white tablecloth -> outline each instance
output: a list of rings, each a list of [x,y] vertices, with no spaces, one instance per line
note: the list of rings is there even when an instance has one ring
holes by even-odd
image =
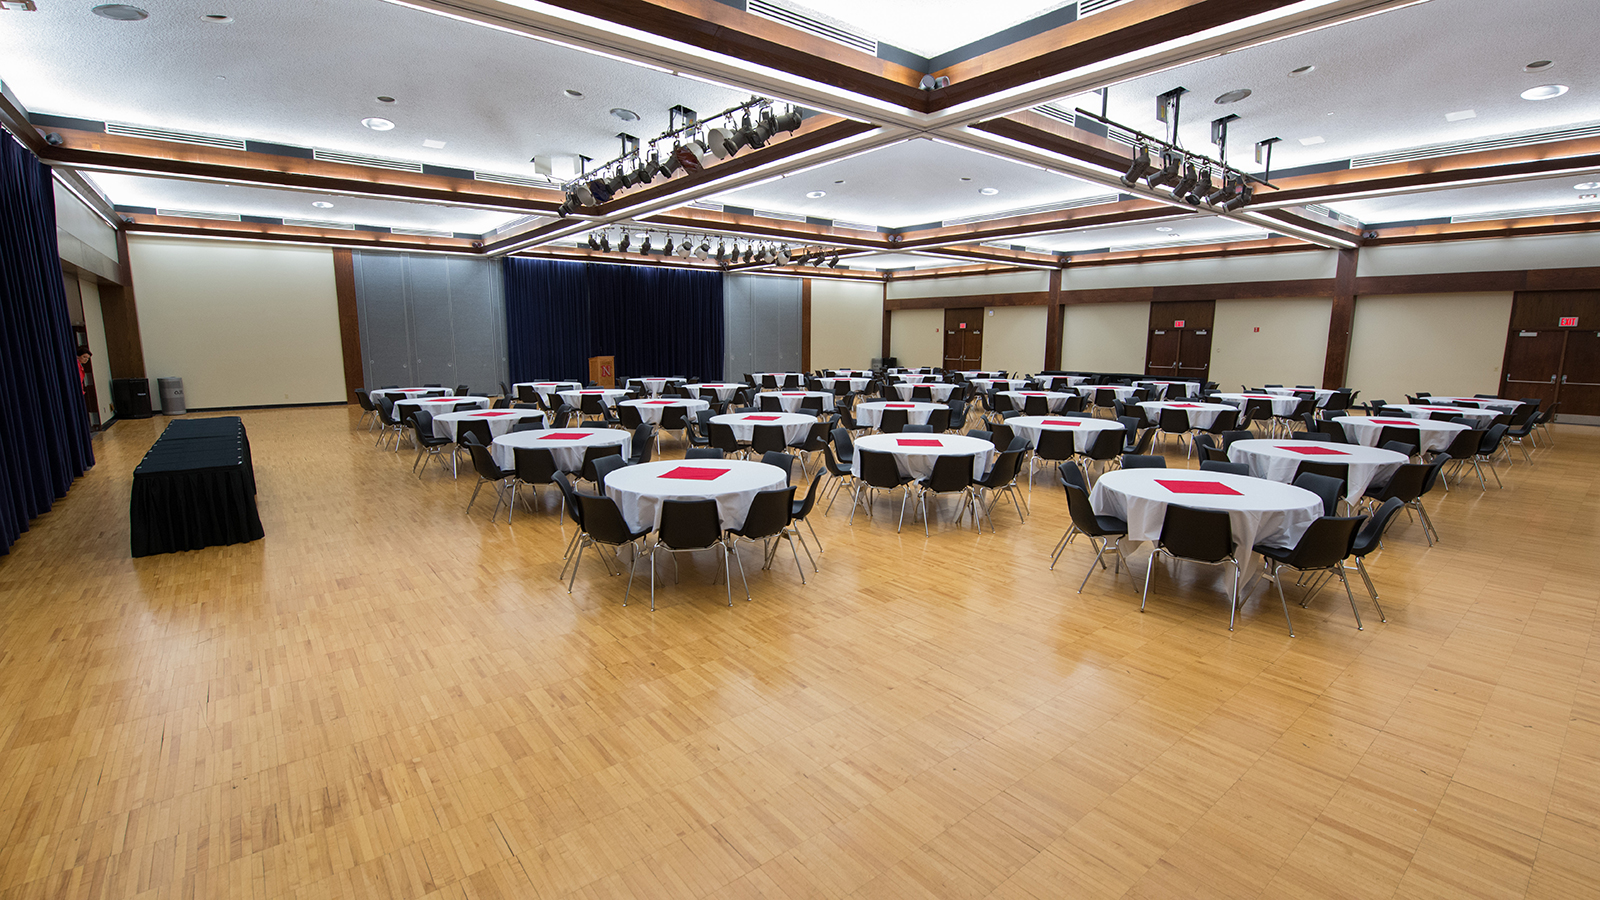
[[[863,378],[870,378],[872,374],[871,370],[843,369],[832,369],[827,371],[830,377]]]
[[[998,370],[965,370],[960,373],[969,380],[973,380],[981,378],[997,379],[1005,376],[1005,372]]]
[[[696,399],[669,398],[658,400],[624,400],[618,405],[638,408],[642,422],[654,425],[659,424],[665,409],[672,406],[678,406],[686,408],[688,412],[688,418],[692,419],[697,411],[709,408],[709,401]]]
[[[627,391],[620,389],[586,389],[584,390],[564,390],[558,392],[558,396],[562,402],[570,405],[575,409],[581,409],[581,397],[585,395],[597,395],[603,397],[606,406],[614,406],[619,399],[627,395]]]
[[[1079,453],[1088,452],[1099,432],[1108,430],[1125,431],[1124,425],[1117,421],[1093,418],[1069,419],[1046,416],[1018,416],[1005,421],[1016,435],[1024,437],[1030,447],[1036,449],[1039,435],[1042,430],[1067,431],[1074,433],[1074,447]]]
[[[1085,396],[1087,401],[1093,401],[1097,398],[1100,391],[1107,390],[1112,391],[1117,399],[1127,402],[1138,389],[1132,386],[1118,385],[1084,385],[1078,391]]]
[[[520,395],[519,388],[528,387],[545,398],[548,403],[550,395],[556,392],[566,390],[577,390],[582,388],[582,383],[575,381],[546,381],[542,382],[531,382],[519,383],[512,385],[513,391]]]
[[[893,375],[895,382],[911,384],[916,384],[934,382],[938,382],[941,380],[939,376],[933,374],[905,372]]]
[[[1137,380],[1133,382],[1133,387],[1145,387],[1151,389],[1155,398],[1165,398],[1171,388],[1176,387],[1182,391],[1182,395],[1187,395],[1193,392],[1192,388],[1199,387],[1195,382],[1163,380],[1147,380]]]
[[[1124,546],[1131,550],[1138,543],[1159,539],[1168,505],[1172,503],[1195,508],[1228,512],[1237,557],[1244,575],[1250,576],[1260,569],[1259,557],[1251,552],[1256,543],[1292,548],[1312,522],[1323,514],[1322,500],[1311,492],[1289,485],[1247,476],[1179,469],[1125,469],[1107,472],[1097,480],[1090,497],[1095,513],[1126,519],[1129,529]],[[1159,482],[1218,482],[1239,493],[1227,495],[1174,492]]]
[[[755,425],[776,425],[784,427],[785,443],[795,444],[804,440],[809,434],[811,428],[818,420],[812,416],[794,413],[750,413],[748,414],[728,414],[713,416],[709,421],[713,423],[729,425],[738,440],[746,442],[752,440]]]
[[[955,389],[955,385],[940,383],[921,385],[927,387],[935,401],[944,402],[948,400],[951,394]],[[901,382],[892,386],[896,394],[903,400],[911,400],[913,389],[920,385]]]
[[[975,378],[971,379],[981,390],[986,391],[996,387],[1006,390],[1022,390],[1028,388],[1031,383],[1030,379]]]
[[[773,397],[777,398],[784,412],[797,412],[802,401],[807,397],[818,397],[822,399],[822,408],[828,412],[834,409],[834,395],[826,392],[796,391],[782,391],[780,392],[763,392],[757,395],[757,406],[761,397]]]
[[[855,415],[858,423],[868,427],[877,427],[881,419],[883,410],[890,407],[905,410],[908,415],[908,422],[912,424],[926,424],[933,410],[949,408],[943,404],[919,402],[871,401],[858,404]]]
[[[787,384],[803,388],[805,383],[805,373],[764,372],[766,373],[752,373],[758,388],[765,387],[765,378],[772,377],[777,385],[781,389]]]
[[[404,417],[417,409],[425,410],[435,415],[446,412],[454,411],[457,404],[470,405],[478,409],[488,409],[493,403],[488,397],[456,396],[449,397],[399,401],[395,405],[395,416],[403,422]]]
[[[1029,397],[1045,397],[1050,412],[1060,412],[1070,398],[1076,396],[1076,392],[1038,391],[1003,391],[999,394],[1010,399],[1014,408],[1020,411],[1024,409],[1026,401]]]
[[[1486,408],[1500,410],[1504,412],[1510,412],[1520,405],[1520,401],[1511,399],[1466,397],[1460,396],[1433,396],[1425,398],[1418,398],[1437,403],[1448,403],[1461,402],[1475,404]]]
[[[1455,433],[1469,429],[1463,424],[1397,417],[1367,417],[1349,416],[1332,419],[1343,427],[1347,435],[1366,446],[1377,446],[1380,433],[1385,426],[1415,428],[1420,431],[1421,442],[1423,451],[1443,450],[1453,441]]]
[[[970,455],[974,457],[972,477],[979,480],[987,474],[997,453],[993,443],[982,439],[963,436],[936,434],[877,434],[860,437],[854,442],[857,453],[863,450],[890,453],[895,457],[900,473],[920,479],[931,475],[936,457],[952,455]],[[927,446],[928,441],[936,442],[938,446]]]
[[[702,397],[702,391],[709,391],[720,401],[726,401],[732,396],[734,392],[748,386],[742,383],[692,383],[685,386],[688,392],[696,398]]]
[[[457,440],[457,423],[463,420],[471,420],[482,419],[488,421],[491,437],[496,437],[509,432],[518,421],[543,419],[544,413],[539,410],[479,410],[477,411],[444,413],[433,417],[433,431],[435,436],[453,441]]]
[[[570,428],[557,430],[542,430],[511,433],[494,438],[491,450],[497,464],[506,470],[515,466],[514,448],[519,447],[545,448],[551,450],[558,468],[567,473],[575,473],[580,471],[586,448],[592,446],[621,445],[622,456],[631,456],[631,432],[619,429],[585,429]]]
[[[1281,395],[1293,395],[1297,392],[1311,391],[1315,393],[1317,407],[1325,407],[1330,397],[1337,392],[1330,389],[1311,389],[1278,387],[1264,389],[1267,393]]]
[[[1385,405],[1383,408],[1387,417],[1389,410],[1399,410],[1409,417],[1424,419],[1429,418],[1432,414],[1437,413],[1464,417],[1475,428],[1485,428],[1499,415],[1503,414],[1501,410],[1447,406],[1429,406],[1402,404],[1400,405]]]
[[[787,473],[777,467],[751,461],[672,460],[647,463],[614,470],[606,479],[605,491],[617,504],[627,525],[634,532],[659,528],[662,503],[667,500],[716,500],[722,530],[742,528],[750,507],[759,491],[787,488]],[[721,471],[714,479],[670,477],[669,473],[684,471]]]
[[[884,370],[889,376],[895,376],[903,374],[932,374],[932,367],[889,367]]]
[[[396,402],[425,393],[442,393],[449,396],[454,393],[453,389],[438,387],[424,388],[398,388],[378,389],[369,391],[369,398],[376,402],[380,397],[387,396]]]
[[[1293,396],[1287,396],[1270,394],[1218,393],[1216,397],[1228,401],[1241,410],[1246,406],[1248,400],[1257,399],[1268,401],[1274,415],[1289,415],[1298,407],[1299,399]]]
[[[1369,485],[1387,483],[1399,466],[1410,461],[1403,454],[1367,446],[1301,441],[1261,440],[1242,440],[1231,444],[1227,454],[1231,461],[1248,465],[1253,476],[1283,483],[1292,483],[1299,464],[1306,461],[1348,466],[1347,496],[1353,499],[1361,497]]]
[[[1036,375],[1031,378],[1033,383],[1048,387],[1060,383],[1059,379],[1065,379],[1065,384],[1070,387],[1082,384],[1088,380],[1089,376],[1079,375]]]
[[[1225,411],[1236,412],[1236,408],[1228,404],[1171,402],[1161,401],[1146,401],[1139,404],[1145,411],[1146,417],[1153,423],[1158,421],[1161,408],[1178,408],[1187,413],[1191,427],[1200,428],[1210,428],[1215,422],[1219,414]]]
[[[642,384],[645,390],[653,396],[659,396],[668,384],[684,384],[687,379],[680,377],[645,377],[643,378],[629,378],[626,383],[630,384],[635,383]]]
[[[846,381],[850,384],[848,390],[858,392],[864,390],[870,381],[870,377],[850,376],[824,377],[816,379],[824,388],[831,391],[839,381]]]

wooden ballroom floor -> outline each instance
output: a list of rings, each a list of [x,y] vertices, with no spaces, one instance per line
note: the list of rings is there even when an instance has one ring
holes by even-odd
[[[1100,572],[1075,594],[1091,553],[1079,538],[1052,573],[1047,555],[1066,526],[1065,498],[1044,475],[1028,523],[997,509],[998,535],[936,523],[896,534],[885,502],[875,520],[816,515],[821,571],[802,587],[786,549],[767,573],[752,547],[742,552],[756,600],[727,607],[708,553],[665,582],[654,613],[588,554],[570,597],[556,577],[566,536],[548,489],[537,511],[490,523],[491,502],[462,515],[474,478],[409,477],[410,452],[378,452],[352,408],[247,411],[267,538],[254,544],[130,560],[126,527],[130,472],[164,421],[122,421],[95,444],[100,463],[0,561],[0,900],[29,897],[1389,898],[1563,898],[1600,896],[1600,478],[1600,429],[1559,428],[1560,445],[1509,467],[1504,491],[1465,485],[1427,500],[1444,542],[1431,550],[1404,515],[1370,565],[1390,621],[1361,601],[1366,630],[1358,632],[1344,597],[1324,590],[1287,633],[1269,584],[1251,596],[1232,635],[1217,570],[1163,564],[1149,612],[1140,615],[1132,578]]]

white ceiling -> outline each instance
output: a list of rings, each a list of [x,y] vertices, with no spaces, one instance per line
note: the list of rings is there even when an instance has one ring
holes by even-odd
[[[1374,224],[1553,207],[1583,206],[1592,208],[1600,204],[1600,187],[1576,188],[1577,184],[1600,184],[1600,169],[1588,173],[1505,185],[1490,185],[1326,204],[1331,208],[1369,224]]]
[[[1113,226],[1083,230],[1054,235],[1032,236],[1014,242],[1035,252],[1060,252],[1075,253],[1107,248],[1114,251],[1197,241],[1217,241],[1260,238],[1269,232],[1251,224],[1212,215],[1195,215],[1190,217],[1145,224]],[[1159,228],[1171,228],[1169,233]]]
[[[211,212],[391,227],[416,228],[464,233],[483,234],[520,217],[516,214],[402,201],[349,196],[106,173],[85,175],[106,195],[122,206],[153,207],[166,210]],[[333,207],[324,209],[311,205],[317,201],[334,203]]]
[[[721,203],[749,208],[813,216],[886,227],[904,227],[975,215],[993,215],[1014,209],[1108,195],[1110,189],[1054,172],[931,139],[917,138],[714,198]],[[825,198],[807,199],[807,192],[826,191]],[[999,192],[988,196],[979,192],[988,187]]]
[[[988,0],[980,5],[964,0],[920,0],[913,7],[902,0],[806,0],[802,3],[783,0],[777,5],[812,13],[814,17],[837,24],[841,22],[878,40],[927,58],[932,58],[1035,18],[1052,10],[1070,5],[1076,0]]]
[[[877,253],[844,258],[840,262],[840,268],[871,269],[881,270],[917,268],[926,269],[968,265],[972,265],[975,261],[964,262],[934,257],[905,253]]]

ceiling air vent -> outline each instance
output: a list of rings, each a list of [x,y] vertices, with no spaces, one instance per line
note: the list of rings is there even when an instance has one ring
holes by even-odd
[[[1453,216],[1449,219],[1453,223],[1468,223],[1508,219],[1540,217],[1600,212],[1600,203],[1582,203],[1490,212]]]
[[[507,175],[493,173],[475,172],[474,179],[480,181],[520,186],[545,188],[560,185],[559,181],[553,178],[538,175],[532,176]]]
[[[1428,145],[1385,153],[1353,157],[1350,168],[1358,168],[1491,150],[1520,147],[1600,136],[1600,122],[1563,129],[1524,132],[1492,138]]]
[[[1082,198],[1070,201],[1035,206],[946,220],[941,223],[941,227],[952,227],[972,224],[990,220],[1062,211],[1070,209],[1099,205],[1117,202],[1119,195],[1109,194]]]
[[[401,235],[427,237],[454,238],[454,232],[429,229],[413,228],[391,227],[390,232],[396,235]]]
[[[812,11],[791,4],[774,2],[770,0],[747,0],[746,7],[747,12],[862,51],[875,57],[879,49],[876,39],[840,23],[829,20]]]
[[[396,160],[317,149],[312,152],[316,160],[398,171],[421,173],[424,166],[418,162]]]
[[[1128,1],[1129,0],[1079,0],[1077,14],[1080,18],[1112,8]]]
[[[878,226],[836,219],[832,221],[832,227],[838,229],[860,231],[874,233],[878,231]]]
[[[686,204],[691,208],[716,212],[722,212],[724,208],[723,204],[718,202],[706,200],[699,200]]]
[[[282,222],[286,226],[354,231],[356,227],[352,224],[315,220],[283,218]]]
[[[159,128],[107,123],[104,131],[109,134],[157,140],[226,149],[243,150],[247,147],[243,139],[231,138]]]
[[[1032,110],[1039,114],[1071,126],[1076,126],[1076,117],[1075,113],[1062,108],[1052,103],[1036,107]]]
[[[232,214],[202,211],[166,209],[159,207],[156,211],[158,216],[191,218],[237,222],[241,221],[241,216],[237,214]]]

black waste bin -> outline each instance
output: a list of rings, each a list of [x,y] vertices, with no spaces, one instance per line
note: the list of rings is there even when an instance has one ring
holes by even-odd
[[[124,378],[112,380],[112,396],[115,412],[119,418],[132,419],[151,418],[153,414],[148,380],[141,378]]]

